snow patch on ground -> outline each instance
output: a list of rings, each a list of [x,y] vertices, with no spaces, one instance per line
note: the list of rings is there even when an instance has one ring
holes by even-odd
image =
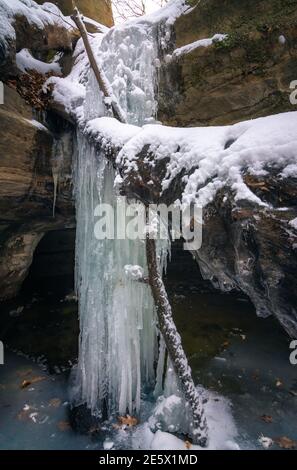
[[[160,397],[151,417],[144,424],[137,427],[134,432],[132,441],[134,449],[140,448],[151,450],[188,450],[186,442],[186,437],[183,439],[166,431],[158,429],[154,433],[152,430],[152,420],[156,420],[156,416],[161,417],[163,412],[163,426],[164,420],[171,423],[175,422],[178,427],[178,422],[184,413],[184,409],[181,398],[172,394],[168,398]],[[205,395],[208,399],[205,408],[205,412],[209,430],[209,441],[208,445],[205,449],[195,445],[190,446],[190,450],[240,450],[239,445],[236,443],[237,431],[233,418],[231,410],[231,404],[228,400],[214,392],[205,391]]]

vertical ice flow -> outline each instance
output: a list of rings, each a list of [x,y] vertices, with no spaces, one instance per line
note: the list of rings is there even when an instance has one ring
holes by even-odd
[[[102,154],[98,154],[83,136],[79,133],[75,180],[77,224],[76,253],[76,284],[79,300],[80,328],[80,344],[76,383],[76,400],[87,404],[93,413],[101,416],[105,410],[109,416],[113,413],[125,414],[139,411],[142,385],[146,384],[153,386],[155,382],[155,362],[158,351],[158,342],[153,301],[149,286],[131,279],[125,273],[125,265],[139,265],[147,274],[145,243],[140,240],[97,240],[94,235],[94,226],[96,222],[94,215],[95,207],[100,203],[107,203],[114,207],[119,201],[114,189],[114,170]],[[97,54],[106,75],[112,85],[113,91],[127,117],[127,122],[139,125],[153,121],[156,110],[156,104],[154,96],[155,74],[154,60],[157,55],[157,49],[151,28],[147,26],[131,26],[127,28],[121,27],[110,30],[103,39]],[[102,98],[92,72],[90,71],[84,112],[86,119],[92,119],[103,114]],[[162,263],[167,259],[163,255]],[[118,220],[118,224],[124,223]]]

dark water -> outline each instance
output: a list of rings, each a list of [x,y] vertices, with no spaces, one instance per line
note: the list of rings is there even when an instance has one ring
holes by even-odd
[[[297,441],[296,415],[297,411],[297,366],[292,366],[289,361],[289,340],[274,319],[258,319],[253,308],[243,297],[212,292],[199,293],[197,288],[174,287],[171,296],[175,319],[191,364],[195,381],[210,389],[218,392],[231,400],[233,414],[238,430],[237,441],[241,448],[262,448],[257,440],[260,434],[273,438],[285,436]],[[65,300],[65,290],[58,293],[56,288],[49,293],[48,283],[43,292],[22,294],[17,300],[2,305],[0,319],[0,338],[5,344],[5,365],[0,367],[0,449],[101,449],[108,438],[112,440],[112,431],[103,428],[99,433],[91,428],[88,436],[82,436],[74,432],[69,424],[67,383],[70,370],[77,358],[78,327],[76,302],[70,296]]]
[[[289,345],[290,341],[277,322],[271,318],[263,319],[257,318],[252,305],[240,296],[216,294],[197,294],[184,297],[175,297],[175,320],[182,334],[184,345],[191,364],[195,381],[205,387],[216,391],[231,400],[233,414],[239,433],[237,440],[241,448],[262,448],[257,439],[261,434],[273,438],[285,436],[297,441],[296,415],[297,411],[297,366],[290,365],[289,358],[290,352]]]

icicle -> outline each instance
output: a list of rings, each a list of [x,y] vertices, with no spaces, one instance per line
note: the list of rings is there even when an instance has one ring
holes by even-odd
[[[64,153],[65,151],[64,146],[63,137],[60,138],[55,140],[54,142],[52,154],[52,174],[54,186],[53,203],[53,207],[52,212],[53,218],[55,217],[55,213],[57,197],[59,184],[60,173],[63,166]]]
[[[97,240],[94,235],[95,222],[94,211],[98,204],[109,204],[114,210],[119,202],[114,189],[114,170],[107,162],[103,154],[97,155],[94,149],[83,136],[79,133],[75,180],[76,209],[77,219],[76,255],[76,290],[79,298],[80,332],[79,358],[76,381],[76,403],[86,403],[93,413],[102,416],[105,409],[109,416],[115,413],[138,412],[140,408],[141,388],[145,386],[155,387],[155,365],[158,354],[158,332],[156,326],[155,309],[150,287],[146,283],[136,281],[127,276],[127,266],[138,266],[147,277],[146,249],[144,241],[123,239]],[[151,27],[129,26],[129,30],[124,28],[110,30],[103,39],[97,56],[129,123],[140,125],[154,121],[156,111],[155,90],[155,60],[157,56],[157,46]],[[86,120],[102,116],[105,108],[92,71],[90,70],[84,112]],[[166,268],[169,240],[158,242],[158,263],[162,271]],[[160,358],[158,370],[158,383],[161,388],[164,363]],[[121,210],[116,222],[118,231],[126,227]],[[165,356],[165,347],[161,353]]]
[[[58,182],[59,178],[59,174],[53,168],[52,171],[53,180],[54,184],[54,188],[53,205],[53,209],[52,213],[54,219],[55,216],[55,212],[57,196]]]
[[[156,360],[157,344],[157,335],[154,304],[148,284],[132,280],[127,274],[127,265],[139,266],[147,276],[145,245],[142,240],[117,239],[113,240],[97,240],[94,235],[94,228],[96,221],[94,217],[94,208],[101,202],[109,205],[115,209],[119,200],[114,192],[114,171],[102,154],[98,156],[83,136],[78,135],[78,154],[75,179],[76,183],[77,236],[76,245],[76,286],[79,296],[80,323],[81,327],[79,360],[77,377],[78,391],[77,400],[87,403],[93,413],[100,415],[105,407],[109,415],[115,412],[122,414],[139,412],[141,388],[144,384],[153,386],[155,381],[154,364]],[[126,223],[125,219],[118,218],[116,223],[120,226]]]

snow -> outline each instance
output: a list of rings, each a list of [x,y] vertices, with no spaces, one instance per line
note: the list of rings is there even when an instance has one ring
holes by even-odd
[[[135,23],[140,24],[145,24],[143,23],[152,24],[156,24],[162,22],[166,25],[169,26],[173,25],[176,19],[181,15],[186,12],[191,10],[192,8],[187,5],[185,0],[171,0],[163,7],[155,11],[138,18],[131,19],[123,24],[116,25],[117,29],[129,27]]]
[[[267,437],[262,434],[262,435],[259,436],[258,442],[266,449],[267,449],[272,446],[273,442],[273,440],[269,437]]]
[[[111,440],[106,439],[103,444],[104,451],[105,450],[111,450],[114,446],[114,442],[110,441]]]
[[[268,168],[273,167],[278,168],[283,177],[297,176],[296,136],[295,131],[297,123],[297,112],[289,112],[243,122],[229,126],[198,128],[175,128],[159,125],[145,125],[141,127],[122,124],[111,118],[98,118],[89,122],[86,127],[86,132],[91,133],[93,138],[117,147],[123,146],[117,157],[117,163],[123,170],[125,176],[137,167],[138,155],[144,146],[148,145],[156,160],[168,157],[167,174],[162,184],[163,190],[167,190],[172,180],[183,170],[187,170],[184,179],[186,184],[182,199],[183,204],[195,202],[203,207],[211,202],[219,189],[228,184],[234,192],[236,200],[247,200],[255,204],[266,206],[268,205],[252,192],[243,181],[243,171],[256,175],[266,174]],[[197,168],[190,176],[186,176],[193,168]],[[232,144],[225,149],[227,142]]]
[[[15,32],[13,26],[13,20],[16,15],[21,15],[26,17],[29,23],[35,26],[39,29],[44,29],[45,25],[49,25],[60,24],[67,28],[72,28],[70,20],[70,25],[65,23],[65,19],[58,7],[53,4],[47,2],[42,5],[39,5],[32,0],[0,0],[0,36],[5,42],[9,39],[15,39]]]
[[[30,70],[34,70],[42,74],[46,74],[52,72],[57,74],[61,74],[61,68],[59,64],[55,60],[59,59],[59,56],[56,57],[52,63],[46,63],[36,59],[33,57],[28,49],[23,49],[18,53],[16,55],[16,63],[18,68],[23,72]]]
[[[211,38],[209,38],[198,40],[194,42],[181,47],[174,50],[173,55],[173,56],[177,57],[183,55],[183,54],[187,54],[200,47],[208,47],[212,45],[216,42],[220,42],[227,38],[227,34],[216,34]]]
[[[142,267],[138,265],[125,265],[124,268],[125,273],[128,278],[132,280],[137,281],[143,280],[144,276],[144,271]]]
[[[297,218],[294,219],[289,222],[289,223],[291,227],[293,227],[297,232]]]
[[[156,66],[158,59],[157,27],[161,21],[168,30],[162,41],[163,47],[169,37],[169,29],[177,17],[189,9],[184,0],[172,0],[163,8],[151,14],[126,22],[101,33],[89,35],[89,39],[98,64],[106,76],[106,82],[110,84],[113,95],[122,109],[129,124],[140,125],[154,122],[157,109],[157,103],[155,98]],[[81,39],[76,46],[75,55],[75,63],[71,73],[65,79],[53,77],[48,80],[47,84],[54,84],[53,98],[61,106],[83,127],[86,123],[86,117],[83,113],[82,104],[87,95],[89,64]],[[93,105],[93,118],[105,115],[104,110],[97,99]],[[96,86],[92,79],[91,89]]]
[[[209,430],[209,441],[207,447],[203,448],[197,445],[191,445],[189,450],[186,446],[186,438],[182,439],[163,429],[154,429],[153,425],[157,415],[164,425],[165,421],[173,423],[178,426],[180,420],[184,421],[185,410],[184,405],[180,397],[173,395],[166,397],[160,397],[159,401],[153,410],[150,411],[150,417],[142,424],[135,429],[133,433],[132,444],[134,449],[138,448],[152,450],[188,450],[193,451],[212,450],[241,450],[236,441],[238,434],[237,429],[232,414],[231,402],[227,399],[217,393],[198,388],[197,391],[203,394],[206,400],[205,408],[205,412]],[[162,417],[162,403],[164,411],[166,410],[165,416]]]
[[[87,122],[85,129],[85,131],[88,135],[96,137],[100,132],[100,137],[102,137],[102,145],[107,146],[109,144],[120,148],[140,131],[140,128],[136,126],[122,123],[118,121],[113,118],[107,117],[103,117],[101,118],[96,118]]]
[[[45,126],[41,123],[38,121],[34,119],[25,119],[26,121],[35,127],[42,131],[49,132],[46,126]]]

